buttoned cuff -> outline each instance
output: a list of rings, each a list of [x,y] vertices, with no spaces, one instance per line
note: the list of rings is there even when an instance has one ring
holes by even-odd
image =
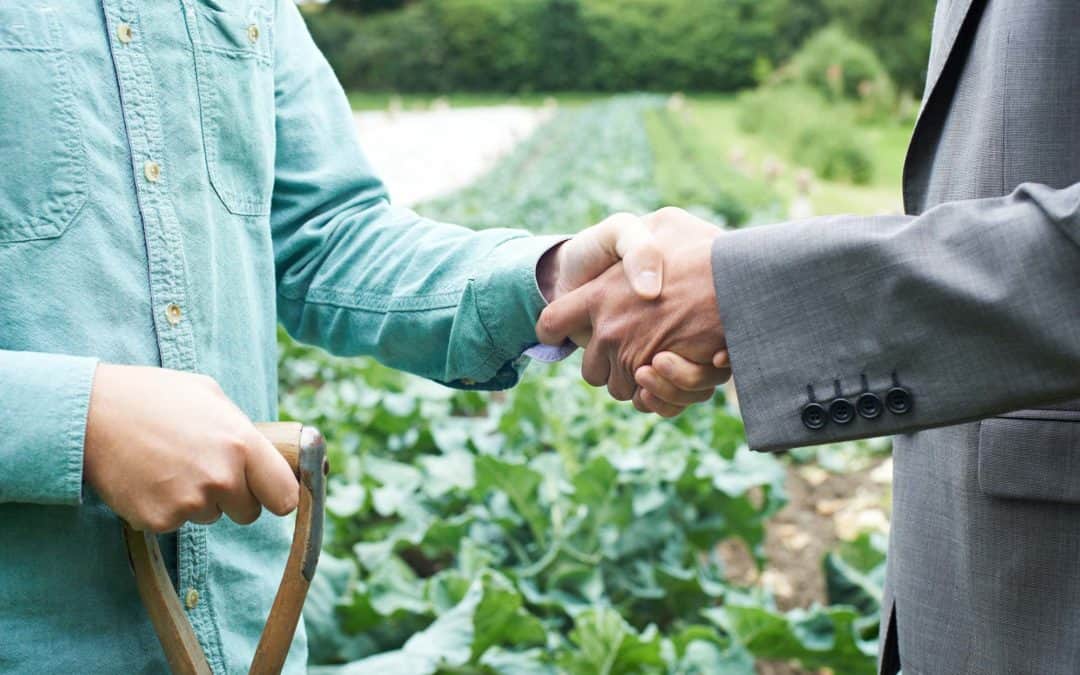
[[[488,362],[498,370],[494,384],[501,388],[515,384],[528,359],[522,358],[523,352],[537,343],[535,323],[547,303],[541,292],[537,281],[536,268],[542,256],[553,247],[567,240],[565,235],[525,236],[508,239],[494,248],[487,258],[488,270],[475,279],[476,301],[480,320],[489,338],[492,352]]]
[[[4,413],[0,421],[0,467],[0,501],[76,505],[82,500],[83,451],[88,410],[94,374],[98,362],[97,358],[30,352],[0,351],[0,409]]]

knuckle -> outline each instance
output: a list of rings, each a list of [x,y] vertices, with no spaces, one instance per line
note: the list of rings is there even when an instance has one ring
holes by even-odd
[[[238,491],[242,486],[242,482],[237,472],[221,469],[217,469],[209,473],[206,479],[206,487],[211,491],[217,493],[232,493]]]
[[[177,498],[173,506],[171,517],[175,520],[182,522],[187,520],[204,509],[208,502],[207,498],[201,494],[192,493]]]
[[[604,350],[616,344],[618,337],[618,330],[609,322],[601,322],[594,326],[592,339]]]
[[[687,213],[684,209],[673,206],[666,206],[651,214],[654,220],[661,223],[676,221],[682,219]]]
[[[556,312],[549,308],[543,311],[540,316],[538,321],[538,325],[541,333],[546,336],[552,336],[557,332],[558,324]]]
[[[224,393],[218,381],[210,375],[200,374],[196,376],[203,387],[212,393],[219,394]]]
[[[246,456],[250,448],[250,444],[246,435],[239,432],[226,434],[220,442],[221,449],[228,457],[242,457]]]
[[[162,533],[174,530],[180,525],[182,521],[171,515],[163,512],[155,512],[143,518],[144,529],[157,533]]]

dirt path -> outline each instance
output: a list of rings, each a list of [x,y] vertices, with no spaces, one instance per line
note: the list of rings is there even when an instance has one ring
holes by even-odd
[[[533,108],[518,106],[501,106],[454,109],[436,106],[431,110],[398,112],[378,111],[357,112],[355,116],[362,145],[377,174],[386,182],[395,203],[409,206],[453,191],[471,183],[518,143],[527,137],[552,114],[552,108]]]

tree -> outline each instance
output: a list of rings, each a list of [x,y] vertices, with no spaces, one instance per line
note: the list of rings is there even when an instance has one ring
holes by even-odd
[[[350,12],[361,14],[368,14],[399,9],[410,2],[410,0],[330,0],[330,4],[335,8]]]

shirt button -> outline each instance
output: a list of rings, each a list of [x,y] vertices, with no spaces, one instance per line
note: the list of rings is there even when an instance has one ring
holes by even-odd
[[[196,588],[189,588],[186,593],[184,599],[185,605],[189,610],[193,609],[197,606],[199,599],[199,594]]]
[[[170,324],[175,326],[181,321],[182,313],[180,306],[175,303],[170,303],[166,308],[166,317]]]
[[[260,35],[260,31],[257,24],[251,24],[247,29],[247,33],[249,40],[253,43],[257,42]]]
[[[126,44],[131,42],[133,38],[133,31],[131,25],[125,22],[126,23],[120,23],[117,27],[117,37],[120,42]]]
[[[151,182],[157,182],[160,177],[161,170],[160,165],[155,161],[149,160],[144,163],[144,173],[147,179]]]

